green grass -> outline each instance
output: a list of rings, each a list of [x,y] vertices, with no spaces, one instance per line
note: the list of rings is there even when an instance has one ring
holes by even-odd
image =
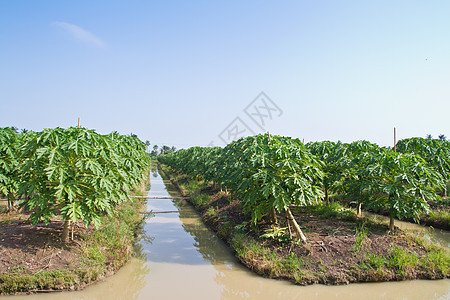
[[[412,270],[419,265],[419,258],[416,253],[411,253],[405,249],[399,248],[400,247],[395,247],[391,249],[389,254],[387,258],[387,265],[397,271],[403,276],[406,276],[408,272]]]
[[[354,210],[349,208],[344,207],[342,204],[336,201],[326,203],[322,203],[317,205],[311,206],[306,207],[306,210],[311,213],[321,216],[325,218],[335,218],[337,217],[346,220],[354,221],[356,217]]]
[[[2,294],[9,294],[19,292],[26,292],[43,290],[54,289],[67,289],[76,283],[76,277],[70,270],[62,270],[44,271],[33,274],[24,274],[22,270],[12,269],[7,272],[0,274],[0,285]]]
[[[427,215],[429,219],[435,221],[439,221],[448,224],[450,223],[450,212],[446,210],[431,210]]]
[[[355,242],[353,246],[353,251],[355,254],[361,250],[365,250],[363,251],[370,250],[365,248],[369,248],[366,242],[368,234],[368,228],[366,228],[364,223],[358,227],[356,228],[355,237]]]
[[[442,249],[435,248],[430,251],[423,257],[421,261],[423,266],[427,269],[430,275],[437,275],[440,273],[447,277],[450,273],[450,258],[448,254]]]
[[[105,216],[103,222],[103,226],[96,230],[94,234],[86,237],[86,244],[82,249],[84,256],[82,261],[85,268],[104,266],[104,272],[107,273],[106,263],[109,268],[115,269],[120,267],[129,259],[133,252],[133,245],[135,241],[134,233],[142,221],[142,216],[139,212],[143,204],[143,200],[138,199],[122,204],[117,215],[109,216]]]

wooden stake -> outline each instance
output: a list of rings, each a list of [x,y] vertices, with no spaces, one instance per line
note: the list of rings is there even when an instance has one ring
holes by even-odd
[[[394,126],[394,152],[396,152],[396,129]]]
[[[78,128],[80,128],[80,116],[78,119]]]

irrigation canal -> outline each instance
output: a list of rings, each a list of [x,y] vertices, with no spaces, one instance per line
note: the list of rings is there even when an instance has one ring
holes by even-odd
[[[208,299],[271,299],[366,299],[450,299],[450,280],[424,281],[413,281],[354,284],[343,286],[327,286],[321,285],[297,286],[287,282],[262,278],[241,266],[225,244],[204,226],[200,218],[190,205],[175,192],[169,183],[165,182],[155,171],[151,176],[151,188],[148,194],[147,209],[154,212],[168,212],[156,214],[146,220],[140,240],[136,247],[136,256],[116,274],[81,291],[9,297],[15,299],[182,299]],[[448,246],[450,239],[447,232],[432,232],[427,234],[430,238]]]

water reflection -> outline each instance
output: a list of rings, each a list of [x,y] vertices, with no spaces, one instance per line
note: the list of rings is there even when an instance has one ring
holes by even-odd
[[[432,243],[445,247],[450,248],[450,232],[445,230],[432,228],[433,227],[425,227],[414,223],[401,221],[399,220],[395,220],[395,225],[401,229],[415,234],[423,237]],[[370,218],[372,218],[378,221],[384,222],[385,224],[389,224],[389,218],[385,216],[373,214],[368,212],[364,212],[364,215]]]

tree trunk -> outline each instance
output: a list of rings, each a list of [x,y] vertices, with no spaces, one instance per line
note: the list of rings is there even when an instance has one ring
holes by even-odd
[[[299,226],[294,217],[288,206],[285,212],[286,213],[286,217],[288,220],[293,226],[295,232],[298,238],[302,240],[302,241],[306,243],[306,238]]]
[[[270,223],[276,225],[277,223],[277,221],[275,209],[274,207],[269,207],[269,212],[268,210],[269,218]]]
[[[391,233],[394,233],[394,227],[395,229],[394,224],[394,218],[393,214],[390,214],[390,220],[389,229]]]
[[[357,209],[357,215],[358,217],[362,217],[362,203],[359,203]]]
[[[325,201],[328,205],[329,202],[328,189],[326,184],[324,184],[324,191],[325,197]]]
[[[16,209],[15,204],[16,198],[14,194],[9,194],[8,197],[8,211],[15,211]]]
[[[68,243],[69,242],[69,238],[70,226],[71,220],[67,219],[66,219],[64,223],[64,225],[62,235],[62,239],[64,243]]]

